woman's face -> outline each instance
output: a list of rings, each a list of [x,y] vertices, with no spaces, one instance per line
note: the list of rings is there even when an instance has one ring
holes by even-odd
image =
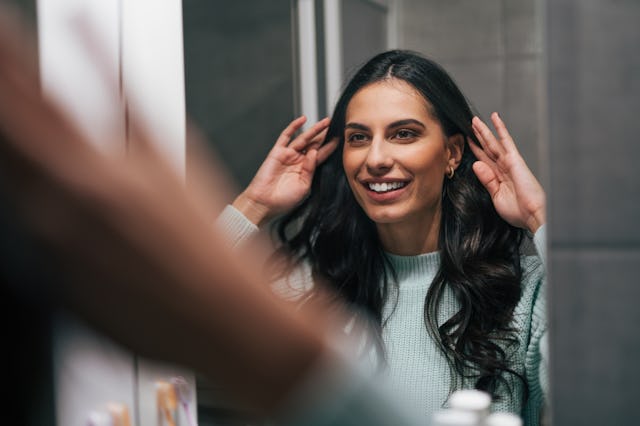
[[[344,135],[343,166],[350,186],[358,202],[370,218],[378,224],[392,224],[401,223],[419,226],[439,215],[443,182],[450,166],[458,163],[440,124],[430,113],[426,101],[418,91],[402,80],[392,79],[371,84],[358,91],[347,106]]]

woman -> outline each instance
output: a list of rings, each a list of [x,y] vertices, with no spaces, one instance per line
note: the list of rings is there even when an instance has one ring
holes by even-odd
[[[442,67],[409,51],[390,51],[374,57],[355,74],[337,103],[330,125],[326,119],[290,141],[305,119],[294,120],[284,132],[247,189],[224,212],[220,223],[240,242],[252,235],[257,228],[275,215],[285,213],[276,226],[282,244],[279,251],[289,255],[299,268],[282,271],[291,286],[314,298],[319,280],[325,282],[347,303],[369,314],[382,341],[389,379],[395,389],[428,416],[443,405],[452,389],[474,387],[492,393],[495,408],[520,413],[528,424],[537,424],[545,386],[544,362],[539,346],[546,332],[542,267],[537,258],[521,257],[521,246],[527,231],[534,234],[539,250],[543,249],[545,193],[520,156],[504,124],[495,112],[491,117],[499,139],[473,113],[461,92]]]

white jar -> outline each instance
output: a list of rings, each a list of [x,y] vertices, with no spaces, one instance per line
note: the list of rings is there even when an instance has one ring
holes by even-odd
[[[504,412],[496,412],[489,415],[485,420],[485,426],[522,426],[523,424],[522,419],[518,416],[512,413]]]
[[[443,409],[435,412],[432,418],[432,426],[481,426],[480,418],[474,412],[451,409]]]
[[[488,416],[490,412],[491,396],[485,392],[473,389],[456,390],[449,398],[448,403],[451,409],[473,412],[482,420]]]

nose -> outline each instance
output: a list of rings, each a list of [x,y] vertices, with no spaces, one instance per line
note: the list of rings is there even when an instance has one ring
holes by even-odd
[[[369,173],[373,175],[378,175],[386,173],[393,167],[393,158],[390,151],[390,148],[383,138],[374,138],[371,144],[370,144],[366,159],[366,166]]]

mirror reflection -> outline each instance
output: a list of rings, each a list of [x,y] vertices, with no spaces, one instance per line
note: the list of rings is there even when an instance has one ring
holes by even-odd
[[[455,180],[462,181],[475,174],[471,166],[475,158],[491,163],[495,156],[481,157],[492,140],[479,138],[481,132],[500,130],[503,122],[489,114],[498,110],[530,171],[533,186],[545,176],[544,155],[541,7],[540,1],[486,5],[415,1],[326,1],[307,4],[303,1],[266,6],[257,0],[218,10],[204,2],[184,1],[185,61],[188,112],[203,129],[239,184],[233,206],[224,211],[221,222],[239,220],[268,229],[272,218],[287,215],[278,225],[282,235],[295,235],[280,250],[301,261],[275,274],[277,280],[291,281],[292,270],[310,268],[309,280],[301,285],[307,291],[318,275],[352,305],[368,312],[369,332],[380,344],[378,355],[396,389],[428,418],[447,405],[447,398],[455,388],[482,388],[494,397],[492,409],[516,412],[529,424],[537,424],[542,412],[542,394],[547,385],[538,344],[545,339],[546,319],[529,313],[546,311],[544,297],[537,294],[544,278],[540,257],[544,257],[544,214],[527,227],[526,219],[501,215],[505,208],[490,201],[486,208],[475,206],[483,217],[495,208],[506,229],[483,224],[509,242],[502,246],[483,233],[474,237],[495,248],[488,262],[510,271],[495,282],[512,282],[512,301],[501,300],[505,289],[479,296],[450,283],[460,272],[469,285],[491,282],[492,273],[469,274],[438,263],[433,271],[409,263],[428,261],[431,251],[473,264],[474,256],[465,242],[457,253],[441,232],[450,211],[439,204]],[[441,117],[454,106],[440,105],[434,95],[402,75],[394,76],[394,66],[425,68],[414,64],[420,57],[386,58],[379,58],[370,65],[390,79],[381,85],[380,78],[365,73],[367,85],[344,88],[365,62],[389,48],[409,49],[436,61],[453,78],[469,103],[470,111],[485,121],[466,132],[452,129]],[[305,154],[307,149],[317,149],[319,184],[297,188],[290,180],[283,184],[280,199],[274,176],[264,173],[263,161],[286,158],[274,155],[273,144],[286,125],[302,133],[285,141]],[[328,275],[322,267],[335,271],[340,263],[350,270],[363,256],[373,269],[362,268],[358,276],[375,277],[383,283],[371,296],[357,296],[371,285],[342,275]],[[219,402],[222,391],[202,381],[201,412],[213,419],[230,409]],[[417,186],[415,208],[421,220],[403,221],[411,214],[386,210],[413,190]],[[330,200],[332,191],[340,193],[338,181],[332,181],[331,172],[346,175],[344,200],[336,195],[332,206],[315,200]],[[328,127],[329,139],[337,136],[336,147],[330,142],[318,149],[328,123],[318,120],[330,114],[336,124]],[[439,152],[423,152],[412,148],[434,137],[441,143]],[[305,250],[319,237],[329,241],[326,246],[313,246],[332,255],[310,254]],[[363,228],[350,237],[340,227],[342,223],[362,223]],[[411,280],[426,284],[422,293],[407,294],[405,290]],[[514,350],[509,344],[486,345],[492,336],[507,342],[530,342]],[[457,311],[480,318],[491,317],[490,326],[481,319],[462,321],[454,317]],[[501,308],[477,309],[478,297],[486,297]],[[325,217],[336,229],[333,234],[322,231]],[[303,133],[302,123],[290,120],[301,113],[308,119]],[[448,347],[456,342],[483,352]],[[536,206],[544,210],[544,196],[541,187]],[[395,140],[397,145],[379,146],[378,140]],[[383,257],[360,255],[378,250]],[[269,207],[257,213],[253,207],[257,204]],[[510,257],[518,250],[530,257]],[[331,213],[342,207],[345,217]],[[470,369],[482,373],[464,377]],[[528,312],[523,322],[512,321]],[[473,325],[492,332],[476,332]],[[434,371],[433,358],[442,363]],[[535,366],[524,364],[533,357]]]

